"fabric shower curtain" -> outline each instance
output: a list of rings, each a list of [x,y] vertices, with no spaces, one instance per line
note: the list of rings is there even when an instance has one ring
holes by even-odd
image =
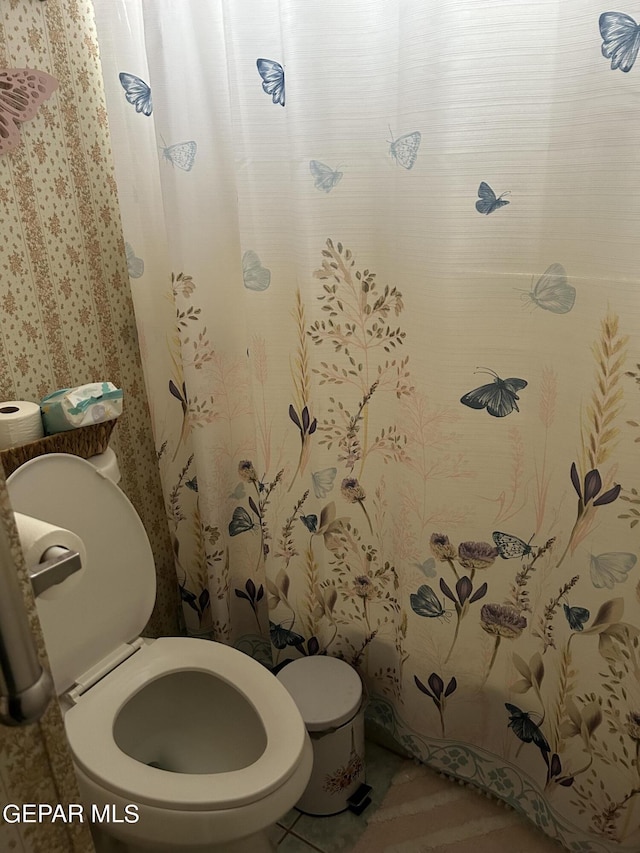
[[[410,0],[374,3],[363,0],[94,0],[130,275],[179,583],[189,633],[230,643],[268,663],[315,654],[340,656],[358,668],[372,695],[368,713],[417,758],[506,799],[573,852],[637,851],[640,845],[640,608],[638,579],[640,395],[640,184],[638,27],[631,6],[613,10],[594,0]]]

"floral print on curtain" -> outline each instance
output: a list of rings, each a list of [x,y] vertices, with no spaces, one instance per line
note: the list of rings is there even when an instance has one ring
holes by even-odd
[[[121,0],[120,24],[101,1],[96,8],[134,299],[184,610],[190,632],[236,645],[270,665],[289,658],[329,653],[358,668],[372,696],[368,713],[410,752],[443,772],[477,784],[509,802],[569,849],[583,853],[633,852],[640,842],[640,596],[638,592],[638,251],[639,197],[628,190],[640,170],[631,110],[637,26],[633,18],[586,2],[502,5],[461,0],[371,10],[363,4],[282,2],[279,16],[226,3],[186,7]],[[441,33],[458,33],[454,50]]]

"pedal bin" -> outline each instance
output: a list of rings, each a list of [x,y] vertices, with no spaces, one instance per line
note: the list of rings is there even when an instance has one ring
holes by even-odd
[[[296,808],[310,815],[334,815],[349,808],[347,800],[365,780],[364,745],[364,714],[363,685],[357,672],[347,663],[339,659],[322,655],[298,659],[286,665],[278,672],[277,677],[289,692],[299,708],[312,742],[314,754],[312,776]]]

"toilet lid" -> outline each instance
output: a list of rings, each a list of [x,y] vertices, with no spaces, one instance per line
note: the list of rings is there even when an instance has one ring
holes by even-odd
[[[156,591],[154,559],[144,526],[131,503],[119,488],[84,459],[66,454],[46,454],[25,463],[8,478],[7,485],[12,508],[16,511],[72,531],[82,540],[86,550],[86,565],[61,583],[40,594],[36,602],[52,673],[58,695],[69,689],[81,676],[120,646],[137,638],[145,626],[152,611]]]

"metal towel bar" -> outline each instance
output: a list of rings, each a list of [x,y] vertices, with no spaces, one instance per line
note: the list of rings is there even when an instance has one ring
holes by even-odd
[[[53,686],[50,674],[42,667],[38,658],[21,592],[5,526],[0,522],[0,723],[9,726],[27,725],[36,722],[44,713],[53,695]]]

